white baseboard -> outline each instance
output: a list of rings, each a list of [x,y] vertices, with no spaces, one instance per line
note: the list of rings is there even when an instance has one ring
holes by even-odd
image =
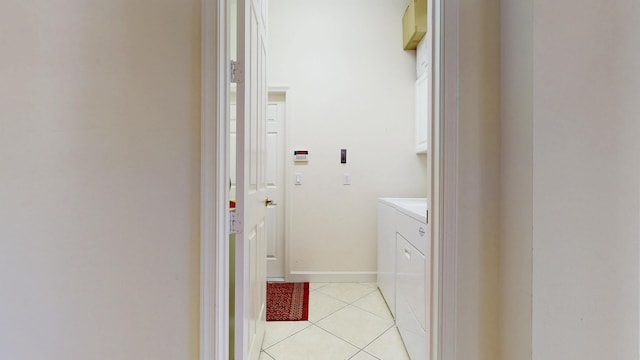
[[[287,281],[294,282],[377,282],[377,272],[326,272],[304,271],[292,271],[286,278]]]

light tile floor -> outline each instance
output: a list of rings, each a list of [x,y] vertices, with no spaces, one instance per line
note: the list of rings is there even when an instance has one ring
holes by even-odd
[[[309,321],[299,322],[267,322],[266,330],[260,360],[338,360],[342,359],[361,360],[410,360],[389,310],[375,283],[310,283]]]

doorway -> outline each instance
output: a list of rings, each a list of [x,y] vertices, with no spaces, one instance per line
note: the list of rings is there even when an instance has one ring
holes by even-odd
[[[209,5],[209,9],[214,8],[214,10],[217,10],[218,18],[213,17],[205,18],[204,32],[211,31],[212,27],[215,31],[214,32],[215,35],[216,33],[224,38],[224,34],[220,35],[228,24],[228,17],[224,14],[230,8],[217,8],[213,5],[215,1],[206,1]],[[213,337],[210,337],[203,335],[203,344],[210,343],[213,341],[217,344],[220,344],[215,348],[220,349],[225,349],[225,341],[222,340],[225,338],[224,331],[224,321],[221,325],[218,320],[217,322],[212,318],[207,318],[203,313],[203,321],[207,324],[215,325],[216,333],[217,336]],[[214,298],[218,299],[217,303],[220,305],[227,303],[225,299],[225,282],[224,277],[220,277],[212,276],[211,279],[217,278],[217,281],[209,281],[203,280],[203,289],[210,288],[211,284],[219,284],[216,287],[217,291]],[[216,247],[217,255],[217,259],[221,260],[217,262],[216,269],[224,269],[224,264],[227,263],[225,259],[224,253],[219,250],[224,250],[224,247],[220,245],[226,241],[224,235],[218,236],[219,240],[218,239]],[[215,57],[210,54],[208,63],[215,65],[214,68],[218,69],[219,80],[225,78],[224,74],[228,71],[226,65],[226,61],[219,62],[213,61]],[[207,162],[206,159],[209,158],[208,153],[206,150],[211,148],[211,144],[217,143],[214,140],[216,136],[214,132],[212,137],[205,132],[203,146],[203,152],[206,156],[203,155],[203,164]],[[216,188],[219,194],[223,194],[223,196],[217,198],[219,199],[224,198],[224,191],[220,192],[220,189],[224,190],[228,185],[228,177],[227,180],[221,181],[217,181],[217,185],[214,184],[214,188]],[[439,79],[438,73],[442,72],[446,69],[439,69],[436,63],[436,66],[434,70],[436,74],[435,80],[437,84],[435,89],[436,93],[439,91],[439,87],[442,87],[442,83],[438,83]],[[452,38],[450,43],[455,43],[455,32],[457,24],[453,21],[449,21],[449,26],[453,26],[452,30],[447,35]],[[434,110],[436,114],[435,118],[438,118],[443,115],[439,111],[440,102],[445,103],[441,100],[438,102],[434,102]],[[440,5],[440,1],[435,1],[435,13],[438,14],[442,13],[444,10]],[[217,173],[222,174],[226,172],[224,165],[224,161],[218,161],[217,163],[218,169],[222,169]],[[457,10],[456,6],[452,6],[449,10],[450,20],[456,19],[454,15]],[[438,31],[440,20],[439,16],[435,18],[436,24],[436,38],[438,37]],[[217,121],[224,121],[224,111],[220,111],[217,115],[219,120]],[[440,132],[443,131],[441,127],[440,129],[435,128],[432,132],[435,136],[439,136]],[[440,343],[440,341],[436,341],[437,335],[440,331],[440,330],[434,333],[434,349],[436,349],[436,343]],[[434,219],[436,224],[439,223],[438,215],[436,211],[432,215]],[[204,223],[206,229],[206,224],[210,221],[204,213],[203,215]],[[220,204],[218,207],[218,218],[219,220],[221,214],[224,215],[224,210],[220,211]],[[433,155],[437,159],[439,159],[441,155],[437,152],[437,148]],[[206,268],[207,263],[211,264],[211,261],[207,261],[203,261],[203,269],[207,269]],[[437,173],[431,175],[435,179],[439,179],[441,175]],[[438,53],[434,54],[434,59],[438,59],[443,55]],[[448,87],[449,91],[456,88],[455,84],[449,84],[452,85]],[[434,141],[435,146],[433,145],[431,146],[437,147],[441,146],[437,140]],[[224,92],[224,86],[219,86],[220,93]],[[438,239],[437,243],[442,242],[440,234],[436,238]],[[438,263],[437,266],[442,268],[445,264],[443,263]],[[206,243],[206,237],[203,233],[203,243]],[[220,1],[218,5],[226,3],[227,4],[229,3],[225,1]],[[222,144],[226,141],[222,133],[218,133],[223,136]],[[218,221],[216,222],[221,225],[225,223],[224,221]],[[203,254],[203,258],[206,260],[207,257],[206,252]],[[439,168],[444,164],[433,165]],[[222,126],[218,129],[224,131],[224,126]],[[204,181],[202,185],[206,185],[208,181]],[[437,187],[439,184],[432,184],[432,186]],[[216,273],[222,274],[224,271],[219,271]],[[203,198],[205,202],[206,198],[204,193]],[[219,319],[224,319],[224,316],[220,316]],[[441,310],[434,311],[439,314]],[[442,43],[437,46],[442,48]],[[452,103],[455,96],[451,97]],[[446,174],[442,175],[446,180]],[[224,312],[220,312],[220,315],[224,315]],[[436,203],[435,209],[439,207]],[[436,44],[440,42],[436,39]],[[221,52],[218,56],[226,52]],[[224,54],[223,56],[219,59],[224,59]],[[222,103],[224,103],[224,98],[222,98]],[[218,204],[222,203],[218,199]],[[212,14],[216,15],[216,11]],[[434,193],[439,193],[440,189],[438,191]],[[222,209],[227,206],[225,204]],[[215,270],[212,274],[216,274]],[[219,227],[220,229],[225,228],[223,227]],[[215,82],[214,82],[214,84],[220,84]],[[210,180],[209,183],[213,184]],[[433,227],[437,229],[437,226]],[[438,279],[438,276],[434,277]],[[205,56],[205,59],[206,60],[207,56]],[[202,291],[205,293],[207,291]],[[207,61],[205,61],[206,65]],[[213,78],[215,79],[215,75]],[[212,205],[209,207],[213,207]]]
[[[268,3],[268,32],[267,71],[269,84],[287,84],[296,95],[290,102],[295,111],[289,134],[291,144],[286,161],[296,175],[285,180],[290,191],[291,234],[287,250],[292,265],[285,277],[287,281],[320,283],[355,283],[376,284],[377,198],[384,197],[420,198],[429,197],[428,162],[429,154],[416,154],[415,112],[416,82],[416,55],[414,51],[403,49],[401,20],[405,9],[404,4],[391,0],[322,1],[273,0]],[[306,159],[293,159],[294,152],[306,154]],[[382,335],[387,329],[381,325],[375,336]],[[313,325],[323,328],[319,320]]]
[[[295,175],[286,179],[286,186],[291,189],[291,230],[288,251],[292,264],[286,280],[298,282],[376,284],[377,198],[382,197],[428,198],[428,154],[416,154],[415,106],[417,74],[415,52],[403,50],[401,20],[405,9],[402,3],[384,0],[343,2],[330,0],[321,3],[295,0],[272,0],[269,4],[269,45],[267,69],[270,84],[287,84],[295,94],[289,104],[296,109],[289,134],[292,147],[288,149],[286,161]],[[328,320],[340,321],[342,314],[358,313],[357,299],[341,298],[346,307],[327,315]],[[313,319],[311,328],[330,329],[331,325],[324,319]],[[388,329],[383,319],[379,328],[372,326],[373,338],[383,335]],[[334,286],[314,288],[319,298],[334,290]],[[366,351],[367,340],[358,344],[359,351]],[[307,155],[305,159],[293,159],[295,152]],[[355,286],[348,291],[358,291],[361,287]]]

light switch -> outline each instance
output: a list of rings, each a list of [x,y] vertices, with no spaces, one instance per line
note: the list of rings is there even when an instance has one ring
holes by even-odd
[[[351,183],[351,179],[350,174],[346,173],[344,173],[343,176],[343,184],[346,185],[350,185]]]
[[[295,173],[295,185],[301,185],[302,183],[302,174],[300,173]]]

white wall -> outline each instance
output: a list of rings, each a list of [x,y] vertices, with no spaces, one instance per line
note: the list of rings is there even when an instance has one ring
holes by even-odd
[[[475,0],[459,2],[459,90],[458,209],[458,246],[457,329],[456,338],[457,359],[477,359],[492,360],[498,357],[498,272],[499,208],[500,90],[499,76],[500,70],[500,12],[498,0]]]
[[[97,1],[68,0],[63,2],[10,0],[0,2],[0,84],[0,254],[0,359],[194,359],[198,358],[199,298],[200,1],[127,0]]]
[[[638,293],[640,194],[640,121],[640,106],[636,98],[640,90],[640,4],[635,3],[564,0],[558,2],[460,1],[460,135],[458,293],[458,325],[456,341],[457,359],[638,359]],[[500,125],[493,121],[497,78],[500,82]],[[495,57],[495,38],[500,38],[500,58]],[[489,217],[496,214],[495,204],[500,203],[498,223]],[[500,228],[499,241],[494,240],[495,229]],[[498,192],[492,181],[500,184]],[[487,303],[494,300],[496,308]]]
[[[627,1],[602,2],[594,0],[562,0],[534,3],[533,81],[534,85],[533,164],[533,359],[638,359],[638,269],[640,201],[640,141],[640,105],[637,98],[640,86],[640,3]]]
[[[499,279],[500,309],[500,358],[507,360],[531,360],[532,293],[533,185],[533,7],[533,1],[503,0],[501,4],[501,79],[500,178],[501,230]]]
[[[309,0],[271,0],[269,9],[270,35],[269,41],[268,80],[270,85],[289,85],[291,90],[290,104],[292,112],[290,133],[293,149],[308,149],[310,153],[309,165],[295,166],[294,171],[303,173],[303,185],[295,186],[289,182],[291,193],[291,270],[299,272],[374,272],[376,268],[376,198],[381,197],[425,197],[427,191],[426,156],[414,154],[414,109],[415,53],[402,50],[401,19],[406,6],[402,1],[390,0],[313,1]],[[348,148],[348,164],[340,165],[340,148]],[[346,172],[351,174],[352,186],[342,186],[342,175]]]

